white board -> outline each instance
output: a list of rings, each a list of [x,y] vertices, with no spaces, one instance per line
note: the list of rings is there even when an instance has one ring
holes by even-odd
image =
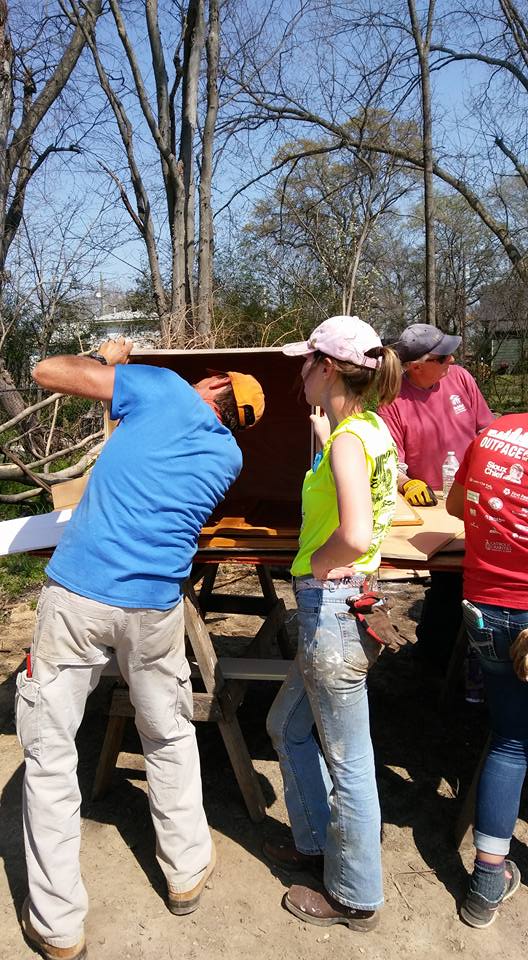
[[[66,524],[72,516],[72,509],[65,509],[46,514],[0,522],[0,555],[5,555],[55,547],[61,538]]]

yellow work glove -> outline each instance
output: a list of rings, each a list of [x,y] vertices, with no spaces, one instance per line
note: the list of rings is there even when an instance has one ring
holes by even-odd
[[[416,506],[431,506],[437,504],[438,500],[433,491],[428,484],[421,480],[417,479],[410,479],[403,486],[403,494],[406,501],[410,504]]]

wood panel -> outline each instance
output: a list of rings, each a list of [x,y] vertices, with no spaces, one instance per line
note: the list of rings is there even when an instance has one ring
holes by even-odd
[[[457,537],[459,544],[464,532],[464,522],[446,513],[444,501],[440,501],[436,506],[416,508],[423,522],[422,526],[415,531],[406,526],[402,527],[392,528],[389,534],[382,544],[381,550],[383,558],[409,561],[408,565],[412,567],[412,561],[426,561],[449,543],[450,547],[452,542]]]
[[[266,401],[265,415],[254,429],[237,433],[236,439],[242,451],[244,464],[241,474],[213,515],[212,524],[216,523],[225,516],[246,518],[251,524],[271,528],[284,526],[298,528],[300,521],[300,493],[304,476],[311,462],[311,425],[308,408],[304,399],[300,374],[303,358],[286,357],[279,349],[258,349],[163,351],[133,351],[129,362],[162,366],[173,370],[189,382],[194,383],[213,372],[234,370],[254,375],[262,385]]]

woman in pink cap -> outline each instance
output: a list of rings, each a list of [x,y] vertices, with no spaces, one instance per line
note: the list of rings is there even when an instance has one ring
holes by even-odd
[[[360,594],[364,582],[379,568],[379,549],[396,507],[397,454],[387,427],[375,413],[363,409],[363,397],[375,383],[382,403],[389,403],[399,393],[401,372],[398,356],[383,344],[373,328],[357,317],[336,316],[318,326],[307,341],[286,346],[285,354],[307,356],[302,372],[307,403],[324,408],[330,424],[330,435],[305,478],[302,495],[303,518],[298,551],[291,569],[298,608],[299,652],[270,711],[267,728],[279,757],[294,843],[290,845],[266,843],[263,850],[268,859],[290,870],[308,868],[324,874],[324,890],[294,884],[283,901],[287,909],[299,918],[322,926],[341,923],[355,930],[370,930],[377,921],[376,909],[383,903],[380,839],[380,814],[369,725],[366,679],[369,667],[376,661],[380,648],[351,615],[345,599]],[[316,725],[321,747],[313,734]]]

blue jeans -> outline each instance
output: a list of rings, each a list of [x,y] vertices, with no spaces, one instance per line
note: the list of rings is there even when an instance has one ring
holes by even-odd
[[[366,682],[367,672],[379,654],[380,646],[368,637],[349,613],[345,598],[360,592],[349,580],[320,582],[300,577],[295,585],[298,608],[299,642],[298,654],[268,716],[268,731],[278,755],[284,783],[285,798],[296,848],[306,854],[325,854],[325,889],[340,903],[357,909],[374,910],[383,903],[380,839],[380,814],[370,733]],[[314,722],[319,735],[322,751],[314,735]]]
[[[471,647],[477,652],[481,665],[489,709],[492,737],[490,750],[482,770],[478,787],[474,837],[475,847],[490,854],[506,855],[509,850],[511,838],[518,815],[521,792],[527,769],[528,755],[528,683],[520,681],[515,675],[510,657],[510,647],[520,631],[528,627],[528,611],[517,610],[475,603],[482,614],[485,626],[480,630],[470,622],[464,611],[464,618]]]

